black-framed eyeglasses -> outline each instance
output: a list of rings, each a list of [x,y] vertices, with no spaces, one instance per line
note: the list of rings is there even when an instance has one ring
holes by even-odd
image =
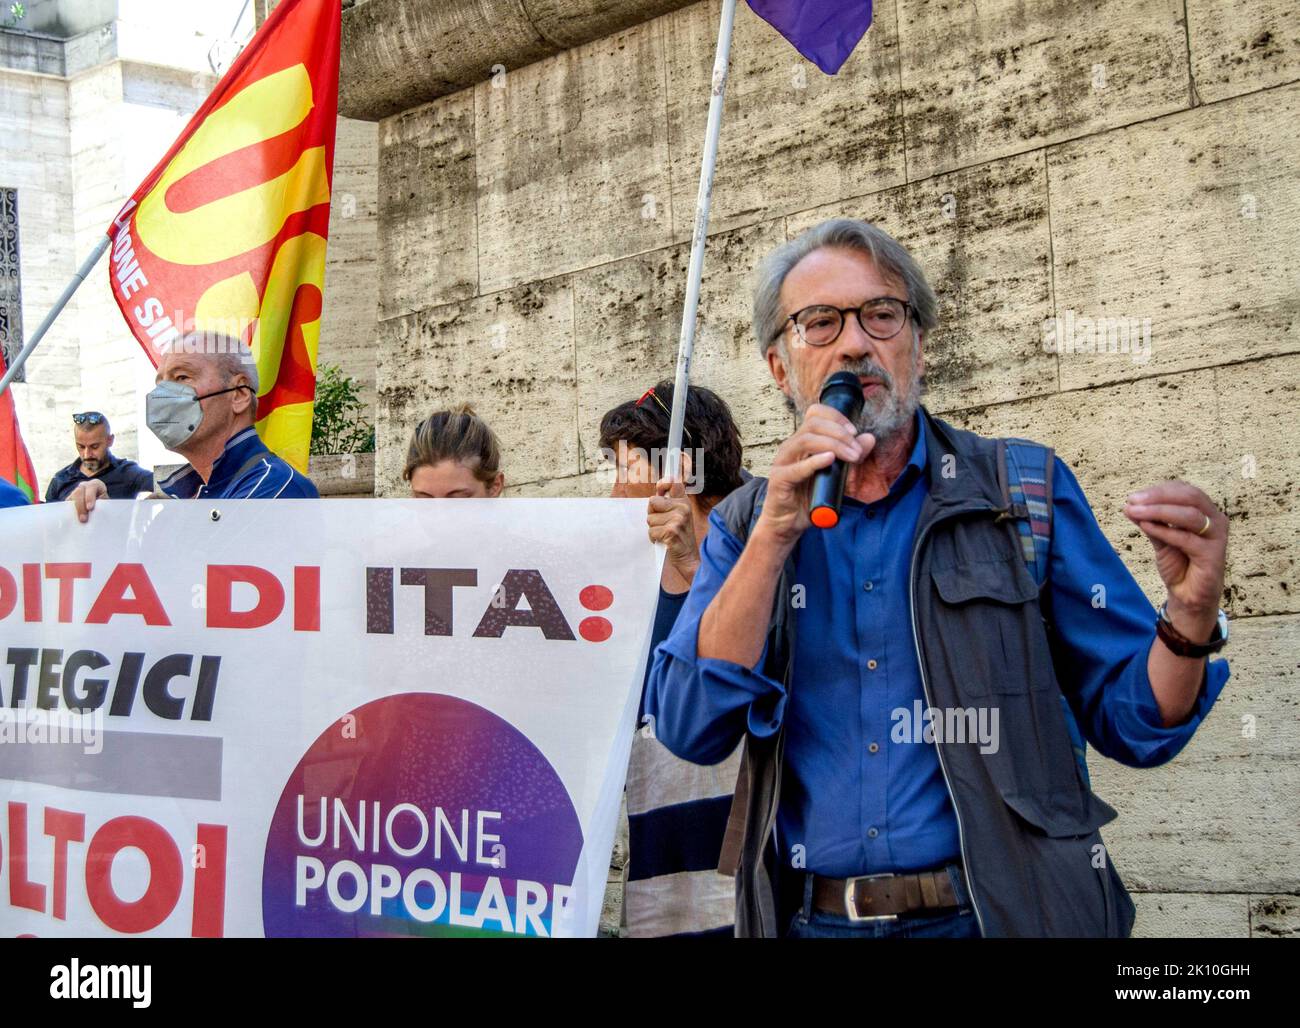
[[[75,413],[72,416],[73,422],[79,426],[86,425],[95,426],[103,423],[106,419],[102,413],[95,411],[87,411],[89,412]]]
[[[787,323],[793,323],[799,341],[815,347],[832,344],[842,332],[847,314],[855,312],[861,329],[871,338],[881,341],[893,339],[907,323],[908,318],[914,316],[914,309],[908,302],[895,297],[877,297],[866,301],[858,307],[838,308],[828,305],[813,305],[802,309],[787,317]]]

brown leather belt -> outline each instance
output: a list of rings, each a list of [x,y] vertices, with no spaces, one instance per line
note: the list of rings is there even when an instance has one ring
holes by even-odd
[[[893,919],[902,916],[953,909],[961,906],[947,868],[909,874],[886,874],[837,879],[814,875],[812,902],[814,909],[847,917],[852,920]],[[962,871],[958,867],[955,872],[960,876]]]

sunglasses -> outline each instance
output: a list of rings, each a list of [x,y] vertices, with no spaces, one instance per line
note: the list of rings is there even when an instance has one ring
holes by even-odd
[[[71,417],[76,425],[89,425],[94,426],[106,421],[105,417],[102,413],[91,411],[90,412],[74,413]]]
[[[655,393],[654,387],[651,387],[642,395],[635,405],[639,409],[647,399],[653,399],[655,403],[669,419],[671,426],[671,411],[663,402],[661,398]],[[683,434],[688,444],[692,449],[694,445],[689,431],[683,423]]]

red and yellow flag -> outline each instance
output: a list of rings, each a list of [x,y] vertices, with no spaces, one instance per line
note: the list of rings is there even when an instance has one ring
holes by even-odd
[[[0,478],[4,478],[25,494],[30,502],[40,502],[35,471],[21,434],[16,410],[11,389],[7,389],[0,396]],[[4,374],[7,367],[2,349],[0,352],[0,377]]]
[[[258,431],[268,446],[300,470],[307,470],[324,281],[337,110],[341,6],[338,0],[283,0],[229,69],[169,151],[122,208],[107,232],[111,240],[110,285],[130,328],[154,364],[188,332],[222,333],[249,346],[259,374]]]

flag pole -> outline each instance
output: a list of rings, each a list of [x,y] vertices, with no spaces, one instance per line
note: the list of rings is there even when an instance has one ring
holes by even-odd
[[[110,238],[106,235],[101,238],[92,252],[81,265],[67,285],[53,307],[26,343],[0,381],[0,396],[4,393],[48,330],[66,306],[78,288],[93,269],[109,246]]]
[[[688,272],[674,387],[665,472],[667,477],[677,477],[681,470],[681,442],[683,434],[685,406],[689,384],[705,244],[707,235],[712,187],[715,168],[733,28],[736,0],[722,0],[722,10],[712,78],[711,93]],[[697,455],[693,469],[695,475],[701,474]]]

